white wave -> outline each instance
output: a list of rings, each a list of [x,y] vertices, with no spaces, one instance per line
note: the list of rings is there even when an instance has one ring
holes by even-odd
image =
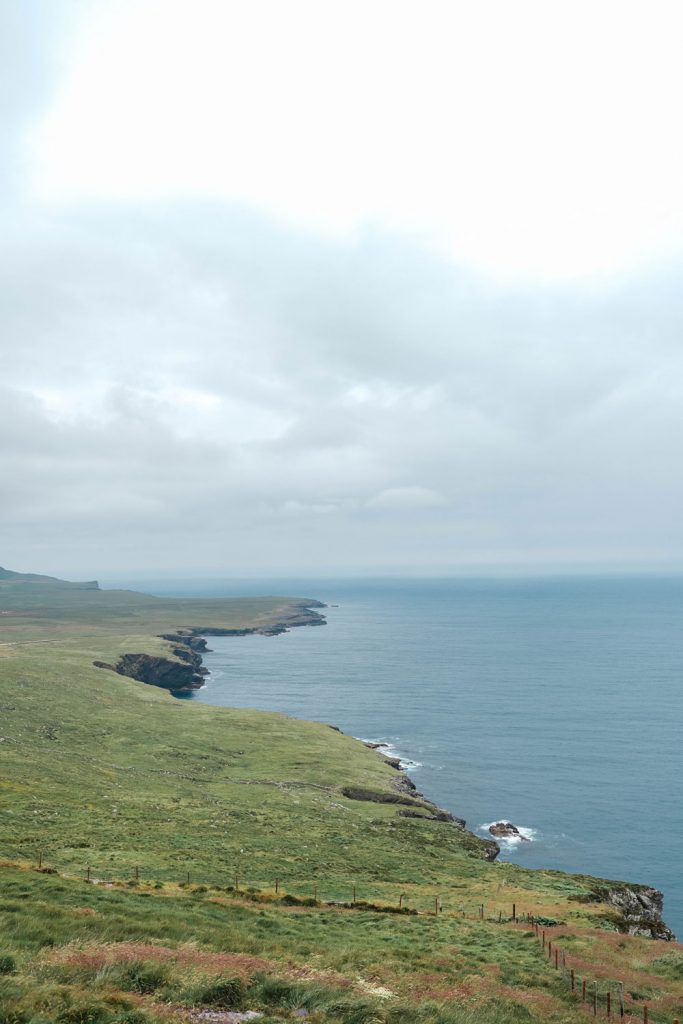
[[[492,836],[489,830],[491,826],[498,823],[511,824],[508,819],[500,818],[490,822],[479,825],[477,830],[490,838],[494,838],[498,843],[504,846],[514,846],[525,841],[533,842],[538,834],[538,830],[528,826],[516,825],[519,835],[505,836]]]
[[[410,758],[402,754],[395,744],[384,740],[358,738],[366,744],[377,744],[376,748],[378,752],[387,756],[396,758],[399,762],[400,770],[407,772],[412,772],[423,766],[423,763]]]

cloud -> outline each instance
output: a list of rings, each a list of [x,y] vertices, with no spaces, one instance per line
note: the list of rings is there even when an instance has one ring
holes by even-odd
[[[433,248],[422,232],[373,224],[334,236],[233,200],[192,196],[73,198],[49,204],[32,196],[18,174],[27,137],[50,93],[51,64],[44,56],[48,38],[28,4],[30,46],[3,69],[13,90],[20,78],[30,82],[7,129],[5,230],[0,241],[0,399],[0,563],[33,570],[92,574],[121,567],[229,572],[446,571],[474,564],[632,563],[648,558],[670,566],[683,560],[682,491],[674,443],[683,429],[682,255],[674,250],[631,271],[565,283],[501,281]]]
[[[101,205],[26,213],[24,226],[31,243],[18,252],[12,238],[0,244],[0,258],[12,270],[3,303],[0,469],[4,483],[0,518],[8,547],[3,560],[40,568],[46,538],[52,538],[47,568],[132,566],[310,571],[317,567],[424,568],[477,561],[605,559],[643,552],[643,538],[657,530],[662,557],[679,559],[683,540],[675,511],[682,497],[669,446],[682,427],[682,354],[675,341],[681,302],[676,285],[677,264],[589,287],[555,286],[526,291],[501,287],[421,248],[417,240],[373,234],[342,243],[294,232],[258,213],[227,204],[180,203],[162,207]],[[393,256],[377,278],[383,252]]]
[[[388,488],[373,496],[367,503],[368,508],[383,510],[396,510],[400,511],[436,507],[446,504],[446,499],[440,494],[433,490],[417,486]]]

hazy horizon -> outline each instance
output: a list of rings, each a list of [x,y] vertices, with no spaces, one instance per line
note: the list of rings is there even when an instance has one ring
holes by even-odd
[[[475,566],[441,572],[411,572],[398,568],[392,571],[354,570],[343,569],[300,572],[295,565],[290,570],[270,573],[266,570],[245,574],[231,573],[227,571],[186,569],[181,573],[173,568],[147,569],[137,567],[115,570],[89,567],[90,573],[57,568],[47,572],[44,566],[21,568],[5,565],[1,567],[16,572],[50,576],[72,582],[98,581],[102,589],[131,588],[144,590],[145,585],[161,584],[165,587],[180,587],[186,584],[201,593],[202,587],[224,584],[253,587],[273,583],[325,583],[382,584],[393,581],[404,583],[494,582],[517,581],[523,582],[572,580],[590,582],[617,580],[644,581],[648,579],[683,579],[683,567],[581,565],[533,567],[525,566]]]
[[[0,183],[2,285],[0,409],[0,563],[19,570],[81,576],[121,570],[245,576],[601,572],[683,571],[683,485],[674,455],[683,427],[683,192],[683,153],[674,130],[683,74],[677,50],[683,12],[667,2],[636,10],[620,4],[466,3],[313,2],[144,0],[28,1],[0,8]]]

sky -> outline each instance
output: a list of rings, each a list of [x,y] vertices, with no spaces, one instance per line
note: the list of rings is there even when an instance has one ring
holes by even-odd
[[[677,2],[385,0],[0,0],[0,563],[12,569],[86,576],[141,573],[212,576],[683,570],[683,484],[679,454],[683,431],[683,149],[679,130],[683,64],[679,58],[683,11]]]

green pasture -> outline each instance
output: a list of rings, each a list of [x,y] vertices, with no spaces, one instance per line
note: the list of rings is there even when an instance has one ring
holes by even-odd
[[[64,586],[57,582],[0,575],[0,1020],[0,1024],[88,1024],[192,1019],[193,1007],[254,1008],[279,1021],[304,1008],[312,1018],[360,1024],[556,1021],[582,1020],[580,1007],[542,954],[535,934],[508,921],[513,912],[538,915],[612,973],[630,971],[653,1004],[651,1019],[671,1020],[683,981],[675,946],[617,935],[614,910],[586,899],[597,880],[485,861],[486,843],[452,824],[400,816],[402,804],[383,802],[401,776],[378,752],[328,726],[274,714],[201,705],[94,665],[130,652],[170,656],[170,646],[159,634],[189,627],[238,628],[272,625],[298,613],[303,599],[280,597],[244,600],[174,600]],[[366,793],[369,799],[349,799],[348,788]]]

